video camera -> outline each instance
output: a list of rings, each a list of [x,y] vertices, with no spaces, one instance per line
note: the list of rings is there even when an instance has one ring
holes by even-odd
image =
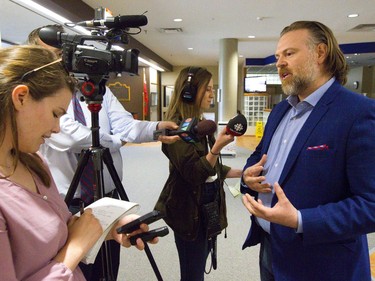
[[[105,90],[105,84],[111,72],[118,74],[125,72],[131,75],[138,75],[138,61],[139,49],[130,49],[122,51],[112,49],[113,43],[119,42],[123,43],[127,43],[128,30],[135,27],[139,29],[142,26],[147,24],[147,17],[143,15],[139,16],[119,16],[102,20],[96,20],[79,22],[73,25],[85,26],[91,29],[91,35],[79,35],[62,32],[58,26],[50,26],[41,28],[39,32],[39,38],[46,44],[57,48],[62,49],[62,61],[64,66],[69,73],[78,79],[81,92],[85,97],[86,101],[102,101]],[[104,48],[98,49],[98,44]],[[65,24],[69,26],[73,24]]]

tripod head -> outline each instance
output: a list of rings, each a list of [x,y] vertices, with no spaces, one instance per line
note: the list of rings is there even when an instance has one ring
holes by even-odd
[[[103,96],[106,92],[106,88],[105,86],[108,79],[108,75],[103,75],[99,74],[95,75],[89,75],[85,73],[74,73],[70,74],[77,79],[78,84],[78,88],[83,95],[90,111],[93,112],[99,110],[95,107],[90,106],[93,104],[101,104],[103,100]]]

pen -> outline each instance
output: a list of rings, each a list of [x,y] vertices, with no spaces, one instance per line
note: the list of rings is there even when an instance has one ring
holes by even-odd
[[[81,216],[84,212],[84,203],[82,200],[80,203],[80,214]]]

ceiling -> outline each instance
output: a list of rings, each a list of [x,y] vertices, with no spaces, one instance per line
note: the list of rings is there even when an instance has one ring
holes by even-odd
[[[218,65],[220,46],[220,40],[228,38],[238,38],[238,45],[239,63],[243,63],[246,58],[266,58],[273,55],[282,28],[297,20],[316,20],[322,22],[331,28],[340,44],[375,42],[375,0],[283,0],[232,0],[228,1],[220,0],[132,0],[84,0],[82,1],[93,8],[106,7],[115,15],[139,15],[145,13],[148,19],[148,24],[142,27],[141,33],[134,36],[135,39],[158,55],[173,66],[199,65],[212,66]],[[23,43],[29,32],[36,27],[51,23],[51,20],[37,14],[17,4],[18,0],[0,0],[1,7],[0,30],[3,41],[9,41],[15,43]],[[375,65],[375,49],[356,56],[352,53],[349,60],[353,66]],[[180,29],[182,32],[161,32],[165,29]],[[81,0],[65,0],[72,3],[70,7],[74,10],[74,3]],[[348,19],[347,15],[357,13],[359,17]],[[359,31],[351,31],[360,25],[364,28]],[[183,22],[173,22],[174,18],[181,18]],[[256,37],[252,39],[248,38],[249,34]],[[93,18],[84,18],[81,20],[90,20]],[[51,0],[46,2],[59,2]]]

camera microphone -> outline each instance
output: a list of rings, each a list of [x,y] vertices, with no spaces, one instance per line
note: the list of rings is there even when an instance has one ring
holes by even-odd
[[[203,120],[199,122],[197,118],[186,118],[179,126],[178,130],[174,130],[164,129],[154,131],[154,140],[157,140],[160,135],[167,136],[171,136],[178,135],[184,142],[191,143],[198,142],[200,138],[206,135],[211,135],[216,132],[217,127],[216,123],[211,120]]]
[[[245,116],[242,114],[240,113],[231,119],[229,121],[226,127],[226,133],[235,136],[241,136],[246,133],[247,127],[247,120]]]
[[[148,21],[146,16],[144,15],[126,15],[128,16],[123,16],[109,17],[105,19],[95,20],[77,22],[76,25],[86,27],[98,27],[117,28],[121,29],[132,28],[136,28],[142,26],[147,25]]]

